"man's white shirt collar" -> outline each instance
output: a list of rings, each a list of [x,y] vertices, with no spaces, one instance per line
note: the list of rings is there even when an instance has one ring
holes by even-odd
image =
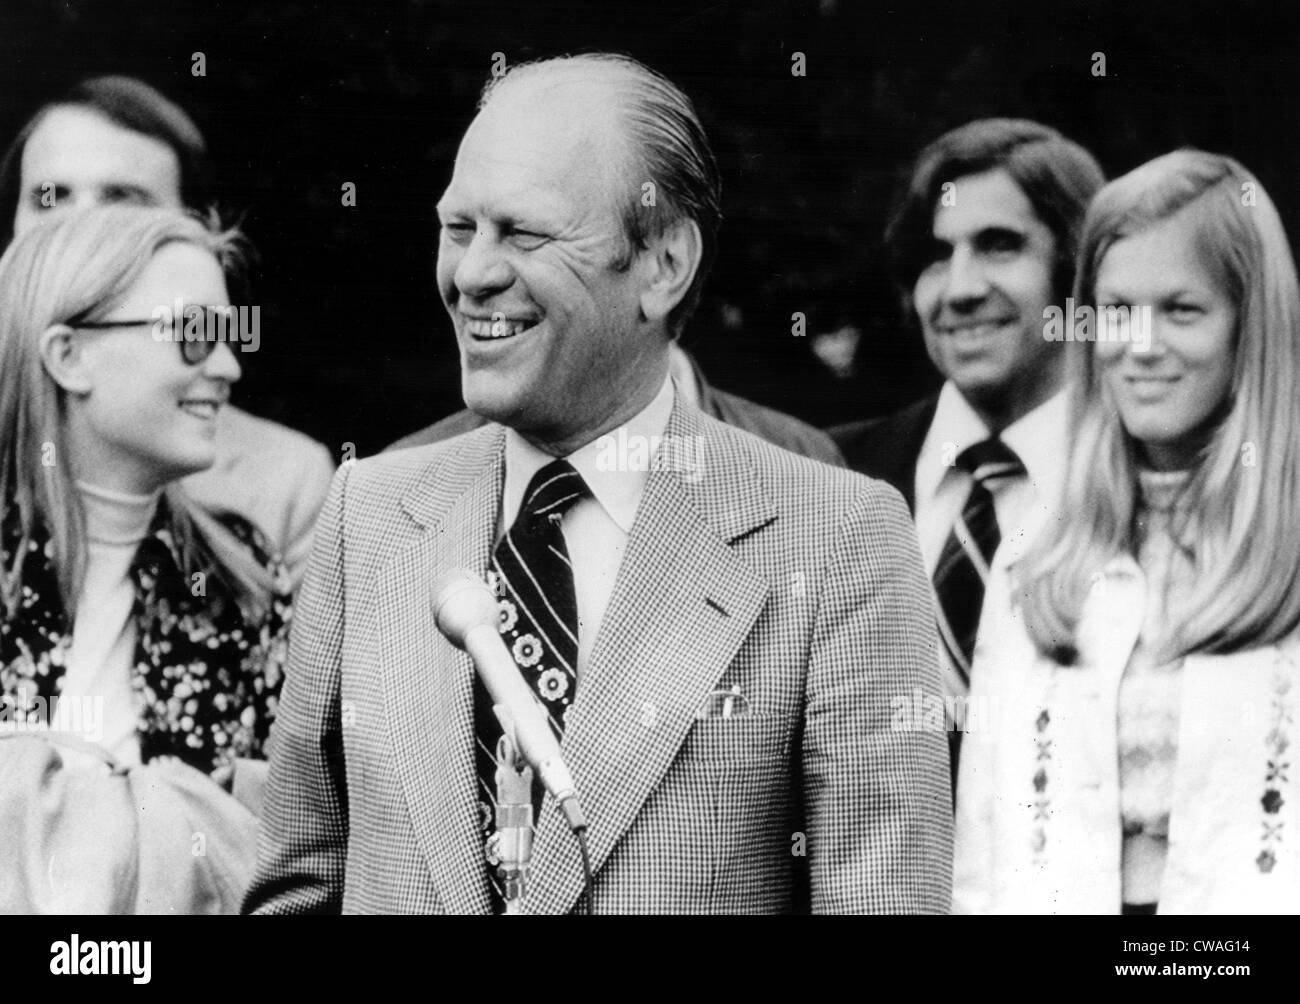
[[[610,437],[619,437],[621,429],[630,441],[635,437],[662,438],[668,425],[675,399],[672,377],[668,376],[652,401],[625,424],[583,446],[565,458],[584,479],[595,501],[625,534],[630,534],[650,470],[601,469],[597,458]],[[529,483],[536,472],[557,458],[538,449],[513,429],[507,427],[505,443],[505,478],[502,503],[502,519],[497,536],[502,536],[515,521]]]
[[[953,384],[948,380],[941,389],[935,415],[918,458],[916,474],[917,503],[933,498],[946,476],[958,470],[950,461],[966,449],[990,436],[988,427]],[[1000,437],[1016,454],[1024,465],[1030,482],[1040,491],[1052,492],[1057,486],[1064,468],[1065,433],[1068,411],[1067,392],[1062,389],[1004,429]]]
[[[700,391],[690,359],[677,343],[673,341],[669,354],[669,375],[675,384],[678,395],[685,401],[698,408],[701,407]]]

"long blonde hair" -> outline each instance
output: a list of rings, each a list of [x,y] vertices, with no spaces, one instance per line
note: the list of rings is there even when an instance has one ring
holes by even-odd
[[[65,393],[45,370],[40,351],[41,335],[51,326],[74,319],[99,320],[118,303],[163,246],[180,241],[210,252],[227,272],[242,261],[243,238],[237,230],[221,230],[216,223],[175,209],[106,206],[44,222],[19,236],[0,259],[0,505],[18,510],[4,513],[5,524],[16,514],[22,536],[4,572],[3,606],[8,617],[17,612],[23,566],[31,542],[42,530],[49,535],[64,608],[71,618],[84,576],[86,549],[85,517],[68,459]],[[271,576],[221,522],[187,499],[175,482],[164,488],[173,533],[182,556],[183,572],[214,571],[223,577],[246,612],[256,616],[265,610],[272,587]]]
[[[1224,653],[1275,643],[1300,625],[1300,401],[1294,383],[1300,368],[1300,293],[1295,264],[1274,204],[1257,180],[1232,158],[1186,149],[1157,158],[1103,187],[1091,205],[1085,220],[1074,294],[1076,304],[1095,304],[1095,282],[1102,259],[1115,242],[1180,213],[1193,220],[1198,252],[1215,281],[1229,294],[1237,313],[1232,381],[1217,424],[1200,455],[1186,491],[1187,510],[1195,514],[1195,579],[1186,606],[1165,626],[1161,654],[1167,659],[1194,652]],[[1124,428],[1098,367],[1094,342],[1067,342],[1072,442],[1059,518],[1049,525],[1025,559],[1017,588],[1029,633],[1039,651],[1069,665],[1078,656],[1076,630],[1091,583],[1115,556],[1136,554],[1139,499],[1136,444]]]

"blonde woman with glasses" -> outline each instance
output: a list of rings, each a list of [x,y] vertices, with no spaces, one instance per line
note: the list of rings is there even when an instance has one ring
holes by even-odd
[[[237,263],[238,237],[170,209],[103,208],[45,223],[19,236],[0,260],[0,504],[0,843],[5,847],[0,912],[235,911],[255,852],[256,784],[258,769],[279,689],[289,609],[285,575],[257,529],[233,516],[214,517],[185,499],[176,480],[213,463],[217,417],[241,371],[231,342],[212,339],[202,325],[230,307],[225,271]]]
[[[1071,453],[1063,500],[1032,546],[1007,549],[994,572],[975,658],[973,698],[990,712],[962,758],[959,788],[955,908],[964,913],[1292,913],[1300,911],[1300,766],[1296,759],[1300,605],[1300,295],[1293,258],[1274,204],[1256,179],[1231,158],[1183,150],[1151,161],[1101,189],[1087,213],[1073,300],[1105,320],[1082,326],[1060,348],[1071,353]]]

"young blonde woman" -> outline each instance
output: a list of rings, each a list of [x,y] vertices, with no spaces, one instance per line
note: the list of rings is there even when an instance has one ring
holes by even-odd
[[[256,528],[233,516],[216,519],[187,501],[175,481],[214,462],[216,418],[240,372],[235,343],[212,339],[218,314],[230,307],[224,270],[235,261],[239,238],[175,210],[105,207],[41,225],[18,237],[0,261],[0,712],[0,831],[9,846],[28,846],[32,857],[6,856],[22,877],[0,885],[12,897],[5,909],[234,909],[252,855],[253,817],[222,790],[240,782],[236,765],[261,757],[279,690],[289,606],[283,571]],[[64,838],[96,865],[73,879],[57,875],[76,853],[65,846],[57,862],[53,848]],[[130,807],[147,800],[154,810],[146,825],[130,826]],[[77,811],[92,803],[106,811],[77,830]],[[184,847],[195,832],[222,846]],[[149,840],[167,842],[149,855]]]
[[[1073,444],[1062,505],[1027,548],[1005,547],[992,574],[972,679],[984,726],[966,742],[959,785],[955,907],[959,912],[1100,913],[1296,912],[1300,907],[1300,767],[1294,752],[1300,691],[1300,414],[1300,295],[1294,262],[1274,205],[1256,179],[1228,157],[1185,150],[1153,160],[1101,189],[1086,217],[1074,299],[1109,319],[1088,340],[1070,343]]]

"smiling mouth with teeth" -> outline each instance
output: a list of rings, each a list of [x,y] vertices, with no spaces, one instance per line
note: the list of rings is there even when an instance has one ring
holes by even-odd
[[[972,324],[966,324],[954,326],[947,326],[943,328],[944,333],[953,336],[978,336],[990,333],[1011,323],[1010,319],[1004,320],[993,320]]]
[[[220,402],[212,400],[187,400],[179,402],[181,409],[192,416],[206,420],[215,418],[220,406]]]
[[[502,318],[484,319],[464,317],[464,326],[467,333],[478,340],[498,340],[513,337],[536,326],[536,321],[519,321]]]

